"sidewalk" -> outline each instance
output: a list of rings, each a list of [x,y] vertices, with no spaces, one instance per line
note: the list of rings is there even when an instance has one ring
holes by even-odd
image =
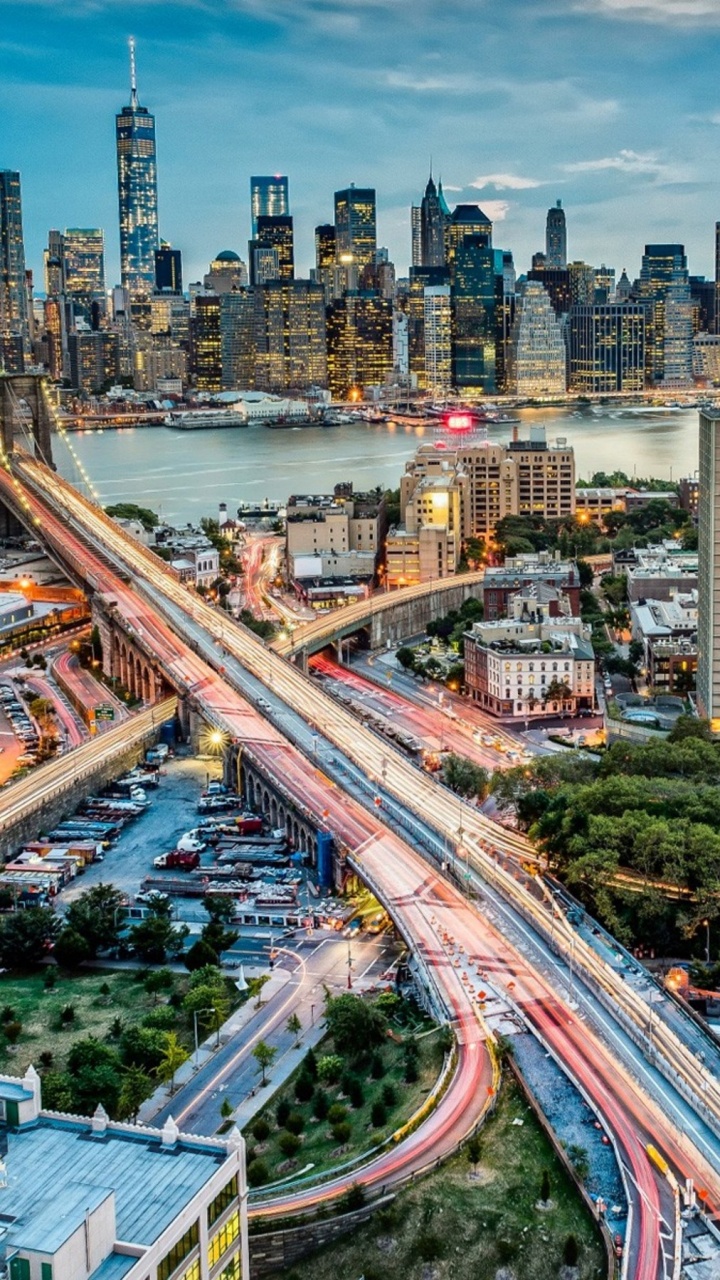
[[[312,1026],[305,1029],[300,1033],[299,1043],[288,1050],[274,1062],[269,1074],[266,1087],[256,1086],[234,1112],[232,1118],[234,1124],[242,1131],[273,1095],[298,1067],[308,1050],[318,1044],[325,1034],[324,1020],[321,1018]]]
[[[193,1079],[198,1070],[233,1038],[241,1033],[244,1027],[257,1012],[256,999],[250,999],[233,1012],[219,1030],[219,1035],[214,1031],[200,1044],[198,1053],[193,1052],[175,1074],[175,1088],[171,1094],[169,1084],[160,1085],[142,1105],[138,1114],[139,1123],[150,1124],[154,1116]],[[263,1006],[284,988],[292,976],[286,969],[276,968],[263,988],[262,1000]],[[249,967],[245,969],[246,977],[260,977],[266,973],[266,969]]]

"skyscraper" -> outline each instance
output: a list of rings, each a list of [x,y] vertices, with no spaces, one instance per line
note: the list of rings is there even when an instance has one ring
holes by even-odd
[[[425,384],[430,394],[435,397],[448,395],[452,384],[452,322],[451,291],[449,285],[427,286],[424,291],[425,380]]]
[[[452,213],[446,221],[446,261],[451,273],[451,283],[453,277],[458,247],[466,237],[484,237],[488,248],[492,243],[492,222],[477,204],[463,204],[455,207]]]
[[[551,269],[564,269],[567,265],[566,217],[562,205],[561,200],[557,200],[556,205],[548,210],[546,224],[546,266]]]
[[[349,188],[335,193],[334,202],[336,237],[336,250],[339,263],[343,263],[344,258],[348,258],[359,273],[366,266],[374,265],[377,246],[376,219],[376,194],[374,189],[356,188],[352,183]]]
[[[62,236],[62,252],[64,291],[67,297],[78,303],[89,317],[94,303],[104,313],[105,303],[104,234],[100,228],[67,228]]]
[[[268,282],[255,291],[257,348],[255,380],[257,388],[274,392],[305,391],[312,386],[325,386],[327,382],[327,362],[324,291],[321,284],[307,280],[275,280]]]
[[[222,350],[220,320],[220,298],[214,295],[199,296],[195,300],[195,314],[193,324],[193,366],[198,389],[213,392],[221,391],[222,384]]]
[[[356,389],[382,385],[393,371],[393,304],[374,292],[349,291],[328,309],[327,322],[328,383],[334,399],[345,399]]]
[[[0,170],[0,369],[4,368],[7,372],[22,372],[29,352],[29,314],[22,219],[20,174],[10,170]]]
[[[508,352],[508,390],[520,395],[560,394],[566,391],[566,351],[562,327],[554,312],[549,296],[540,282],[527,280],[519,294]]]
[[[288,177],[280,175],[272,176],[252,176],[250,180],[251,184],[251,204],[252,234],[254,239],[257,235],[259,217],[285,217],[289,215],[289,202]]]
[[[570,373],[570,388],[584,395],[613,392],[637,392],[643,390],[645,375],[645,310],[640,304],[628,303],[602,304],[573,306],[569,318]]]
[[[135,61],[135,43],[130,40],[131,99],[116,118],[116,138],[119,204],[121,279],[130,296],[151,294],[155,286],[155,252],[158,246],[157,181],[155,119],[138,101]]]
[[[256,270],[258,250],[277,250],[277,273],[280,278],[287,281],[294,279],[294,242],[293,219],[288,215],[259,215],[257,219],[257,229],[255,237],[250,243],[250,263],[251,269],[250,284],[261,283]],[[265,279],[273,278],[265,273]]]
[[[692,367],[692,327],[687,327],[687,303],[691,307],[689,295],[689,280],[684,246],[680,244],[650,244],[645,246],[640,277],[640,299],[646,308],[646,371],[648,380],[653,383],[678,380],[678,372]],[[669,359],[666,371],[666,343],[669,337],[672,345],[667,348]]]
[[[421,232],[421,266],[445,266],[446,254],[445,238],[447,218],[431,173],[420,208]]]
[[[720,334],[720,221],[715,223],[715,332]]]
[[[155,252],[155,291],[178,295],[182,294],[182,267],[181,250],[172,248],[166,241],[161,241],[160,246]]]
[[[493,394],[496,390],[496,290],[495,257],[486,233],[464,236],[456,247],[454,261],[454,275],[451,288],[453,311],[453,385],[458,389],[477,394]]]
[[[716,733],[720,728],[720,412],[708,409],[700,411],[699,422],[698,550],[698,642],[697,697],[699,713],[708,719]]]
[[[333,224],[321,224],[315,228],[315,264],[314,279],[324,287],[326,302],[329,303],[333,295],[336,258],[336,243],[335,228]]]

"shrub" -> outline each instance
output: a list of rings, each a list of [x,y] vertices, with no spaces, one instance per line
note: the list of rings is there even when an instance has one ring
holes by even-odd
[[[338,1055],[325,1055],[318,1060],[317,1067],[318,1078],[324,1082],[329,1083],[335,1083],[339,1078],[343,1068],[343,1059]]]
[[[362,1208],[366,1201],[365,1190],[361,1184],[355,1182],[350,1186],[348,1190],[342,1198],[341,1203],[342,1207],[345,1211],[350,1212]]]
[[[389,1109],[395,1108],[397,1101],[397,1097],[395,1088],[391,1083],[387,1083],[383,1087],[381,1096],[383,1104]]]
[[[124,1026],[122,1018],[118,1016],[116,1016],[110,1025],[109,1034],[112,1038],[119,1039],[124,1030]]]
[[[75,1020],[75,1008],[71,1003],[62,1008],[60,1015],[60,1021],[63,1027],[72,1024]]]
[[[47,991],[53,990],[57,982],[57,970],[53,967],[48,967],[45,974],[43,982],[44,989]]]
[[[571,1234],[566,1239],[563,1251],[563,1261],[565,1266],[572,1267],[577,1265],[579,1257],[579,1248],[577,1240],[575,1236]]]
[[[48,1050],[43,1050],[39,1055],[39,1063],[42,1069],[48,1070],[52,1065],[54,1058],[52,1051]]]
[[[418,1070],[416,1061],[412,1058],[406,1060],[404,1075],[404,1079],[406,1083],[415,1083],[418,1078]]]
[[[14,1007],[9,1005],[5,1005],[0,1014],[0,1021],[3,1025],[16,1019],[16,1011]]]
[[[6,1039],[10,1045],[15,1045],[22,1031],[22,1023],[18,1020],[14,1020],[5,1023],[3,1030]]]
[[[360,1109],[364,1103],[364,1091],[361,1083],[356,1077],[349,1082],[349,1086],[346,1092],[354,1109]]]
[[[321,1121],[328,1117],[329,1103],[327,1095],[323,1090],[317,1090],[314,1096],[313,1103],[313,1113],[317,1119]]]
[[[333,1125],[331,1130],[333,1139],[338,1145],[343,1146],[349,1142],[352,1130],[350,1123],[346,1121]]]
[[[291,1107],[289,1101],[283,1098],[278,1104],[276,1111],[276,1119],[278,1127],[282,1128],[285,1126],[287,1119],[291,1112]]]
[[[252,1126],[251,1131],[253,1136],[257,1142],[261,1143],[266,1141],[270,1134],[270,1127],[267,1121],[263,1117],[258,1117]]]
[[[313,1095],[315,1088],[313,1078],[303,1070],[296,1080],[294,1090],[296,1099],[300,1102],[309,1102]]]
[[[292,1159],[296,1154],[299,1149],[301,1144],[299,1136],[292,1132],[286,1132],[281,1135],[279,1142],[280,1150],[287,1159]]]
[[[371,1111],[371,1121],[374,1128],[381,1128],[386,1124],[387,1118],[387,1112],[386,1107],[383,1101],[379,1099],[373,1103]]]
[[[285,1129],[293,1135],[299,1135],[305,1129],[305,1121],[302,1115],[298,1112],[291,1112],[288,1116],[285,1122]]]
[[[382,1078],[385,1074],[385,1065],[382,1056],[379,1052],[373,1054],[371,1062],[371,1075],[373,1079],[378,1080]]]
[[[177,1016],[175,1011],[167,1006],[162,1006],[153,1009],[143,1018],[142,1025],[147,1028],[169,1031],[175,1029],[177,1025]]]
[[[313,1079],[317,1079],[318,1069],[318,1064],[316,1055],[313,1049],[310,1048],[305,1057],[303,1064],[303,1072],[308,1074]]]
[[[256,1158],[248,1165],[247,1172],[247,1179],[250,1186],[254,1187],[258,1187],[266,1183],[269,1178],[269,1171],[266,1162],[261,1159]]]
[[[340,1103],[334,1103],[329,1109],[327,1116],[328,1120],[331,1125],[337,1124],[343,1122],[347,1117],[347,1108]]]

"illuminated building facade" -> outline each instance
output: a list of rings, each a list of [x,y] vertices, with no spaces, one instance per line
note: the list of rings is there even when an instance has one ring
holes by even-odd
[[[171,245],[163,241],[155,252],[155,288],[157,292],[182,295],[182,258],[180,249],[173,249]]]
[[[92,395],[107,389],[116,382],[119,374],[119,342],[117,333],[101,331],[81,331],[68,334],[68,341],[71,385],[82,393]]]
[[[523,287],[516,303],[515,317],[509,343],[507,380],[509,389],[520,396],[556,395],[566,391],[566,350],[562,327],[556,316],[544,286],[537,281],[528,280]]]
[[[256,290],[256,339],[257,343],[255,383],[258,389],[274,392],[302,391],[314,386],[323,387],[327,386],[327,361],[324,290],[320,284],[307,280],[282,281],[274,279]]]
[[[715,733],[720,732],[720,414],[717,410],[702,409],[699,416],[698,528],[698,564],[697,697],[699,714],[709,720]]]
[[[421,258],[420,265],[427,267],[440,267],[445,265],[446,255],[445,238],[449,212],[442,196],[441,187],[439,194],[431,173],[420,208]]]
[[[336,251],[338,263],[348,259],[359,273],[363,267],[374,265],[377,247],[376,212],[376,194],[373,188],[356,188],[352,183],[349,188],[334,193],[334,215],[336,235]]]
[[[251,284],[261,283],[254,274],[257,263],[255,252],[265,250],[277,250],[277,272],[280,279],[288,281],[294,279],[294,245],[293,218],[288,215],[267,216],[261,215],[257,218],[257,230],[254,238],[250,243],[251,269]]]
[[[259,217],[285,217],[289,215],[289,193],[287,176],[279,175],[271,176],[252,176],[250,180],[251,186],[251,208],[252,232],[253,238],[257,235]]]
[[[255,315],[255,298],[251,290],[242,289],[220,295],[221,382],[224,390],[252,389],[255,385],[255,356],[256,352]]]
[[[246,265],[235,251],[227,249],[219,252],[214,260],[210,263],[209,270],[202,281],[205,289],[218,295],[224,294],[236,289],[247,287],[248,283],[248,271]]]
[[[204,296],[200,295],[195,298],[195,313],[192,326],[193,340],[193,356],[192,365],[197,389],[216,393],[222,389],[222,350],[220,326],[220,299],[217,295]]]
[[[8,372],[22,372],[29,352],[29,313],[23,232],[20,176],[18,172],[0,169],[0,368]]]
[[[543,265],[536,265],[527,274],[527,280],[541,283],[549,295],[555,314],[559,317],[568,313],[572,304],[571,294],[570,275],[568,269],[548,269]]]
[[[94,308],[104,315],[106,302],[104,256],[104,232],[100,229],[67,228],[61,236],[64,292],[66,297],[78,304],[90,321]]]
[[[328,382],[333,398],[345,400],[353,393],[360,394],[367,388],[383,385],[393,371],[393,346],[392,303],[375,292],[350,291],[332,304],[327,313],[327,340]]]
[[[569,319],[569,349],[570,353],[569,384],[571,389],[581,394],[642,391],[645,383],[645,310],[639,303],[614,304],[572,307]]]
[[[558,200],[555,206],[548,210],[546,222],[546,265],[548,269],[564,269],[567,265],[567,242],[566,219],[561,200]]]
[[[453,337],[452,381],[455,388],[472,396],[491,394],[496,391],[496,327],[497,281],[495,267],[495,256],[486,233],[466,235],[458,242],[455,251],[452,287]]]
[[[131,40],[131,101],[116,117],[116,140],[119,206],[121,281],[131,296],[151,294],[155,286],[155,253],[159,246],[158,234],[157,179],[155,120],[145,107],[139,106],[135,71],[134,44]]]
[[[425,287],[424,292],[424,340],[425,362],[425,386],[432,397],[442,397],[448,394],[452,385],[452,317],[451,294],[449,285]]]
[[[684,246],[680,244],[650,244],[645,246],[640,277],[640,300],[646,309],[646,374],[648,382],[655,384],[668,380],[676,382],[678,370],[692,366],[692,330],[688,335],[683,303],[689,300],[689,280]],[[669,325],[670,345],[667,352],[670,358],[666,371],[666,341]],[[683,353],[683,343],[688,349]]]
[[[334,224],[323,224],[315,227],[315,266],[314,279],[324,287],[326,303],[329,303],[333,295],[335,279],[336,253],[336,236]]]
[[[479,237],[489,248],[492,243],[492,223],[478,205],[470,204],[457,205],[447,219],[445,227],[446,236],[445,261],[450,270],[452,284],[454,277],[458,248],[467,237]]]

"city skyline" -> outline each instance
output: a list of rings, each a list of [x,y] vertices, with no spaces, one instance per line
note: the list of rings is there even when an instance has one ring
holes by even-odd
[[[5,143],[1,165],[21,171],[27,259],[40,286],[42,248],[50,226],[99,226],[106,231],[109,284],[119,278],[112,121],[127,97],[127,38],[137,36],[142,99],[157,119],[160,234],[183,250],[186,280],[199,279],[220,247],[245,254],[250,225],[249,178],[254,173],[286,172],[292,185],[298,271],[305,275],[313,259],[313,228],[331,217],[333,192],[352,182],[378,190],[378,237],[403,274],[410,259],[410,205],[419,201],[431,162],[451,202],[477,201],[496,224],[495,243],[513,249],[519,271],[529,267],[531,254],[543,247],[546,209],[561,198],[568,218],[568,256],[638,272],[644,242],[681,240],[686,246],[692,272],[711,275],[714,223],[720,212],[719,184],[706,176],[719,141],[720,108],[712,74],[720,21],[710,0],[585,0],[512,0],[500,13],[455,0],[441,9],[429,2],[411,31],[404,4],[272,0],[260,18],[251,0],[239,0],[230,11],[212,4],[118,5],[112,1],[78,8],[39,0],[33,6],[1,3],[8,74],[2,87]],[[32,14],[43,11],[42,72]],[[675,110],[667,114],[667,84],[672,81]]]

